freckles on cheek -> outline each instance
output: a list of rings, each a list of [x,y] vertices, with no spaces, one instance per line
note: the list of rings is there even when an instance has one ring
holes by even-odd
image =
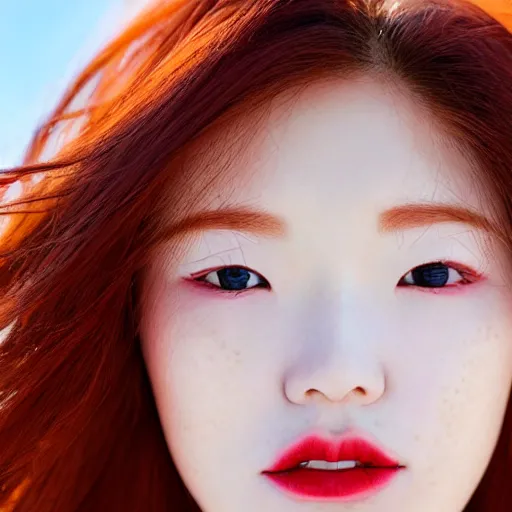
[[[258,321],[269,317],[267,296],[260,289],[254,294],[245,293],[235,298],[194,286],[182,279],[160,284],[155,307],[149,316],[149,327],[153,333],[147,341],[160,348],[153,350],[153,364],[159,367],[159,374],[166,373],[167,388],[186,385],[201,395],[214,393],[232,396],[234,383],[249,386],[268,370],[268,345],[262,341],[268,340],[268,321]],[[200,385],[206,386],[201,391]]]
[[[476,336],[468,340],[460,354],[460,359],[453,362],[452,378],[445,388],[440,398],[439,416],[444,435],[450,438],[454,443],[467,441],[470,436],[474,439],[491,438],[495,435],[508,399],[512,377],[512,332],[502,332],[489,325],[477,330]]]
[[[152,308],[146,311],[146,322],[144,334],[148,368],[161,419],[165,429],[173,437],[176,432],[187,432],[197,438],[205,437],[212,429],[229,429],[233,416],[233,407],[240,408],[246,406],[247,392],[247,367],[252,360],[248,347],[253,346],[244,334],[247,330],[247,319],[234,314],[228,300],[214,298],[215,294],[198,293],[176,282],[160,283],[158,290],[152,290]]]
[[[159,294],[159,299],[152,316],[153,339],[159,339],[158,346],[166,345],[165,351],[172,360],[172,364],[181,367],[194,367],[199,371],[210,374],[217,369],[231,369],[235,364],[240,363],[242,350],[238,345],[241,338],[236,326],[229,321],[229,316],[226,312],[227,306],[223,298],[215,299],[216,294],[209,291],[204,292],[181,281],[165,287]]]

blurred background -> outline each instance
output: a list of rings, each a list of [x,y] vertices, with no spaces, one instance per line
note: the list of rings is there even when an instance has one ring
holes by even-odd
[[[97,50],[140,8],[146,4],[148,0],[0,0],[0,168],[18,165],[33,132],[53,107],[72,78]]]

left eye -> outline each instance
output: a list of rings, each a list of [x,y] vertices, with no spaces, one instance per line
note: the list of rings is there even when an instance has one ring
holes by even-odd
[[[211,284],[211,285],[226,291],[239,291],[259,287],[269,287],[268,281],[258,274],[248,269],[241,267],[231,266],[233,267],[226,267],[209,273],[196,279],[198,281],[202,281]]]
[[[449,285],[468,284],[472,281],[468,277],[465,272],[459,271],[445,263],[437,262],[418,266],[406,274],[399,282],[399,286],[413,286],[421,288],[441,288]]]

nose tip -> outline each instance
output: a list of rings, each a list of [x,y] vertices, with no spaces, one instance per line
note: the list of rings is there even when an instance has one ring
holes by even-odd
[[[371,391],[361,386],[357,386],[346,393],[342,391],[338,393],[334,394],[334,393],[327,394],[320,391],[311,389],[305,393],[310,396],[314,399],[313,395],[315,395],[331,402],[347,402],[349,401],[361,403],[370,402],[371,400]]]
[[[288,401],[295,404],[304,405],[311,403],[326,403],[368,405],[379,400],[385,391],[385,379],[384,374],[379,368],[366,366],[358,369],[333,371],[328,368],[318,368],[309,374],[305,372],[291,373],[285,381],[284,391]]]
[[[308,402],[322,402],[345,403],[357,403],[361,405],[367,405],[377,400],[378,398],[377,393],[373,393],[369,390],[361,386],[358,386],[346,392],[341,391],[337,393],[328,393],[315,389],[308,389],[303,395],[303,399],[295,402],[304,404]]]

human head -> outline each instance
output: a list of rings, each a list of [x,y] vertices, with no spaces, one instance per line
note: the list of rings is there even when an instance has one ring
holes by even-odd
[[[509,96],[511,40],[507,31],[480,11],[464,4],[409,2],[393,9],[383,2],[352,3],[303,0],[285,4],[276,1],[215,4],[187,2],[172,15],[177,3],[163,5],[143,18],[119,41],[87,71],[123,71],[114,82],[103,81],[93,100],[106,102],[90,110],[84,131],[68,145],[54,163],[16,170],[18,174],[52,170],[56,178],[43,180],[34,193],[60,196],[46,216],[33,213],[16,226],[16,237],[6,238],[5,287],[8,292],[2,313],[5,324],[19,319],[1,350],[6,369],[1,385],[9,391],[0,428],[3,458],[0,473],[7,490],[29,479],[19,510],[47,510],[50,492],[62,510],[100,509],[114,503],[125,510],[160,509],[172,504],[186,511],[185,494],[170,459],[151,396],[140,350],[141,293],[147,263],[151,266],[157,244],[170,238],[168,257],[182,258],[188,246],[184,236],[214,218],[203,213],[196,225],[182,223],[195,208],[228,201],[240,186],[230,168],[240,144],[249,148],[241,160],[269,156],[263,139],[256,138],[263,146],[249,144],[252,127],[266,128],[275,111],[268,106],[294,90],[288,112],[305,112],[304,97],[323,106],[339,106],[340,119],[362,119],[346,115],[346,102],[329,94],[310,95],[333,77],[342,79],[338,86],[359,105],[372,94],[384,114],[385,98],[396,98],[400,114],[411,113],[409,128],[418,127],[423,118],[444,151],[441,163],[463,153],[466,173],[478,186],[478,199],[490,218],[502,255],[510,248],[509,204],[511,151],[508,138],[512,100]],[[510,463],[502,449],[508,442],[507,418],[493,460],[468,510],[497,510],[507,499],[506,477]],[[151,25],[153,32],[130,58],[120,63],[127,45]],[[380,80],[381,90],[365,88],[356,94],[352,86],[364,77]],[[26,162],[34,161],[47,133],[40,133]],[[219,183],[231,188],[227,197],[211,198],[208,191],[219,193]],[[319,117],[320,133],[325,134],[325,118]],[[61,488],[64,471],[70,484]],[[387,87],[397,95],[381,95]],[[390,143],[390,152],[402,146]],[[65,100],[55,118],[65,110]]]

